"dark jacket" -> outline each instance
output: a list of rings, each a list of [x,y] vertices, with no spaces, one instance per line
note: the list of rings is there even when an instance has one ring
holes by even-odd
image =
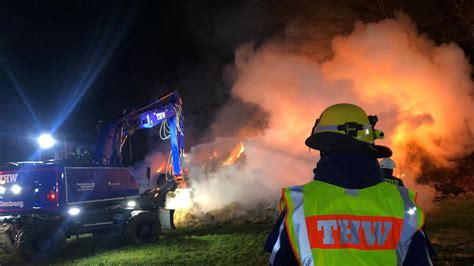
[[[377,160],[360,154],[338,152],[331,154],[327,154],[322,157],[313,171],[315,175],[313,179],[349,189],[361,189],[376,185],[381,182],[384,182],[382,170],[380,168]],[[274,248],[278,251],[273,261],[273,265],[296,265],[298,264],[295,256],[292,251],[291,246],[284,223],[284,219],[286,215],[286,210],[283,210],[276,223],[265,244],[265,251],[271,253]],[[427,241],[423,233],[419,230],[413,237],[406,257],[403,265],[432,265],[430,257],[427,250]]]

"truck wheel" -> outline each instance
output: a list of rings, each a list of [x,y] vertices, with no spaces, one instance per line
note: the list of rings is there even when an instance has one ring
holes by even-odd
[[[160,221],[159,220],[154,213],[145,211],[136,211],[132,212],[131,216],[125,225],[124,230],[124,236],[127,241],[132,244],[142,244],[149,243],[157,241],[161,231]]]
[[[15,247],[20,257],[26,261],[42,261],[56,257],[63,249],[66,243],[66,239],[62,230],[53,224],[47,223],[35,223],[26,225],[19,230],[15,238]]]
[[[15,251],[15,248],[13,244],[12,231],[12,229],[10,225],[1,223],[0,226],[0,251],[2,251],[6,253],[11,253]]]

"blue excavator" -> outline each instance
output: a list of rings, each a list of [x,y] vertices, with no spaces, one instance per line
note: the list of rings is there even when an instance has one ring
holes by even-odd
[[[184,150],[184,120],[182,114],[182,99],[177,91],[173,91],[143,107],[127,111],[121,119],[114,123],[101,127],[92,163],[98,165],[119,166],[123,165],[123,158],[125,157],[122,153],[123,148],[128,138],[140,129],[149,129],[160,125],[160,136],[162,140],[170,140],[171,146],[170,162],[165,165],[171,166],[171,171],[165,172],[172,172],[178,187],[183,188],[187,186],[182,176],[181,167],[181,160]]]
[[[158,240],[163,222],[173,225],[172,220],[164,221],[163,217],[169,217],[169,210],[164,209],[164,195],[175,190],[186,190],[188,186],[182,173],[181,162],[184,146],[184,134],[181,97],[178,92],[174,91],[142,107],[127,111],[123,117],[116,122],[101,127],[95,151],[90,162],[85,164],[79,164],[71,160],[57,160],[26,162],[14,162],[0,166],[0,252],[15,252],[26,261],[33,262],[50,259],[59,254],[66,243],[68,237],[91,233],[96,236],[111,235],[118,236],[133,244],[149,243]],[[140,129],[148,129],[160,125],[160,135],[163,140],[170,140],[171,150],[166,173],[173,177],[166,180],[173,185],[162,188],[156,187],[140,193],[139,180],[145,178],[150,180],[150,168],[141,176],[134,176],[128,167],[123,164],[124,158],[122,151],[128,138]]]

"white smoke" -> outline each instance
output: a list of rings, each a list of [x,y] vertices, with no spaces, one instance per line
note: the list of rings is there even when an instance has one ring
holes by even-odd
[[[235,68],[237,77],[232,90],[232,95],[245,102],[255,104],[270,114],[268,128],[247,138],[239,136],[246,146],[246,166],[242,168],[229,167],[212,174],[205,174],[199,169],[192,170],[191,175],[197,177],[193,182],[196,203],[208,210],[217,209],[231,202],[237,202],[250,207],[260,201],[276,200],[279,196],[281,187],[303,183],[313,179],[312,170],[318,158],[316,151],[309,153],[304,141],[319,114],[329,105],[344,102],[358,104],[370,114],[378,114],[380,121],[377,127],[385,131],[387,139],[380,142],[391,147],[400,169],[408,178],[409,186],[418,190],[413,181],[419,172],[420,158],[413,154],[413,145],[421,147],[430,158],[440,164],[447,165],[450,158],[466,155],[474,150],[472,135],[474,128],[473,105],[473,83],[470,77],[471,67],[461,49],[454,44],[437,45],[416,31],[416,27],[406,16],[401,15],[396,19],[388,19],[375,23],[356,23],[353,33],[346,36],[338,36],[332,42],[332,58],[320,64],[313,55],[290,51],[282,41],[270,42],[256,49],[252,44],[243,45],[236,51]],[[432,192],[423,189],[425,202],[429,202]],[[221,129],[227,126],[225,118],[216,121]],[[306,46],[311,46],[311,40],[307,40]]]
[[[277,202],[279,195],[278,190],[290,183],[302,183],[311,180],[312,176],[308,174],[306,170],[311,168],[315,161],[314,159],[309,160],[303,156],[297,156],[264,146],[250,138],[243,142],[245,147],[245,161],[243,167],[233,165],[222,167],[216,172],[207,173],[199,166],[190,169],[194,200],[204,211],[208,211],[221,208],[231,203],[236,202],[247,208],[251,209],[263,201],[268,202]],[[226,139],[219,139],[216,141],[222,143]],[[201,148],[205,148],[206,144],[202,144]]]

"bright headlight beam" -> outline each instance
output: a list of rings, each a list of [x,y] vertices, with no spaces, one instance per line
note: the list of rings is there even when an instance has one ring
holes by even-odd
[[[36,115],[26,96],[23,91],[22,87],[20,85],[17,81],[11,70],[7,65],[3,59],[1,59],[0,62],[2,64],[5,71],[10,79],[11,82],[14,86],[17,92],[21,98],[23,102],[23,103],[27,108],[35,123],[38,128],[39,128],[39,123]]]
[[[80,209],[78,208],[72,207],[74,208],[70,208],[68,211],[68,212],[71,216],[75,216],[79,214],[80,213]]]
[[[60,116],[57,118],[52,127],[53,131],[57,130],[63,123],[92,86],[105,66],[106,66],[115,50],[119,45],[128,29],[131,22],[134,18],[134,11],[136,8],[121,8],[116,10],[116,13],[110,13],[105,19],[104,29],[99,27],[98,32],[103,32],[103,36],[95,42],[93,42],[93,49],[83,49],[89,52],[84,55],[83,67],[79,71],[77,81],[73,85],[69,93],[70,97],[62,101],[64,106]]]
[[[0,186],[0,194],[5,194],[6,190],[6,188],[2,186]]]
[[[49,134],[47,133],[43,133],[45,134],[41,134],[37,139],[37,141],[41,149],[48,149],[54,146],[56,142],[56,140]]]
[[[128,201],[127,203],[127,207],[134,208],[136,207],[136,202],[134,201]]]

